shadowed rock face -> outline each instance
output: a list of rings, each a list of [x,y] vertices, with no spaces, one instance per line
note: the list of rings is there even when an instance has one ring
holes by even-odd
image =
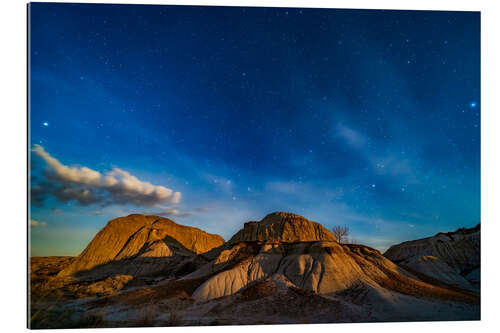
[[[134,269],[122,272],[124,274],[138,273],[149,273],[156,268],[154,263],[158,262],[157,258],[171,258],[177,256],[188,256],[206,252],[223,244],[224,240],[218,235],[207,233],[197,228],[180,225],[168,219],[156,216],[147,216],[134,214],[126,217],[120,217],[109,222],[94,238],[83,252],[66,268],[59,273],[60,277],[97,269],[102,265],[118,263],[122,270],[128,266]],[[145,268],[144,272],[140,268]]]
[[[467,229],[463,228],[454,232],[444,233],[439,233],[435,236],[401,243],[390,247],[384,254],[385,257],[399,264],[415,271],[443,282],[449,284],[462,288],[474,290],[479,288],[480,254],[480,226],[479,223],[476,227]]]
[[[244,228],[234,235],[229,242],[233,244],[244,241],[289,242],[287,243],[296,242],[327,241],[336,241],[335,237],[325,228],[319,223],[310,221],[303,217],[292,213],[276,212],[268,215],[259,222],[248,222],[244,224]]]

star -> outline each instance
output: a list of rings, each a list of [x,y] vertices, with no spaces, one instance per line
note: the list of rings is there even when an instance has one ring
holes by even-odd
[[[371,187],[374,188],[376,187],[376,184],[372,184]]]
[[[45,121],[46,122],[44,122],[41,124],[45,127],[48,127],[49,125],[49,123]]]
[[[474,101],[470,103],[470,107],[473,108],[475,108],[477,105],[478,104]]]

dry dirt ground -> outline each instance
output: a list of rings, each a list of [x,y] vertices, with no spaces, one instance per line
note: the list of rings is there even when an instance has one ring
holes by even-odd
[[[119,275],[96,281],[83,281],[72,278],[58,278],[55,274],[73,262],[71,257],[31,258],[30,305],[29,319],[32,328],[115,327],[265,324],[321,323],[400,321],[467,320],[480,320],[479,294],[441,285],[434,294],[422,294],[419,288],[398,288],[401,281],[389,280],[384,283],[391,284],[389,289],[372,288],[364,283],[338,293],[321,295],[298,288],[284,277],[278,274],[251,284],[236,294],[206,301],[197,301],[192,298],[193,293],[206,279],[177,280],[158,277],[145,277],[140,279],[125,275]]]

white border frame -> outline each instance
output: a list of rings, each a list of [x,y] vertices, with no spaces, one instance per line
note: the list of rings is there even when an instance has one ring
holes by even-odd
[[[286,330],[293,332],[308,330],[327,332],[344,329],[353,332],[370,330],[375,333],[400,331],[421,333],[423,329],[430,332],[456,331],[463,332],[500,328],[498,310],[499,293],[497,280],[500,272],[496,255],[500,221],[499,210],[499,182],[500,160],[496,143],[500,143],[498,114],[500,110],[496,95],[498,90],[496,80],[500,75],[498,62],[500,58],[499,43],[500,21],[498,1],[426,0],[403,1],[399,0],[339,0],[335,1],[321,0],[206,0],[202,1],[176,0],[172,1],[109,0],[105,1],[73,1],[89,3],[156,4],[293,7],[437,10],[452,10],[481,11],[482,48],[481,65],[481,95],[482,186],[481,195],[482,217],[482,320],[474,322],[441,322],[354,324],[321,324],[309,326],[297,325],[244,326],[167,328],[175,332],[229,332],[235,330],[246,332]],[[2,290],[2,329],[7,332],[26,331],[26,259],[27,251],[26,160],[27,156],[26,69],[26,2],[17,0],[2,0],[0,38],[2,45],[2,60],[0,64],[2,100],[0,140],[2,147],[1,169],[2,181],[1,199],[3,232],[1,244],[2,264],[1,284]],[[114,329],[120,332],[140,332],[145,328],[132,329]],[[105,332],[101,330],[78,330],[70,332]],[[148,331],[158,331],[166,328],[148,329]],[[47,0],[43,2],[64,2]]]

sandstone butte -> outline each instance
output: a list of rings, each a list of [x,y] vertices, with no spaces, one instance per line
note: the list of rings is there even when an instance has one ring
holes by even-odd
[[[181,225],[162,217],[133,214],[128,216],[117,218],[108,222],[106,226],[100,230],[80,255],[67,267],[58,274],[59,277],[72,275],[79,272],[88,271],[96,267],[109,263],[124,262],[142,258],[148,259],[155,258],[173,257],[178,254],[184,256],[203,253],[223,244],[224,240],[221,236],[208,233],[197,228]]]
[[[274,242],[285,243],[303,242],[324,241],[336,241],[335,237],[325,228],[319,223],[310,221],[303,217],[292,213],[276,212],[268,215],[259,222],[252,221],[244,224],[244,228],[239,231],[230,239],[229,243],[233,244],[241,242],[264,241],[270,243]]]

